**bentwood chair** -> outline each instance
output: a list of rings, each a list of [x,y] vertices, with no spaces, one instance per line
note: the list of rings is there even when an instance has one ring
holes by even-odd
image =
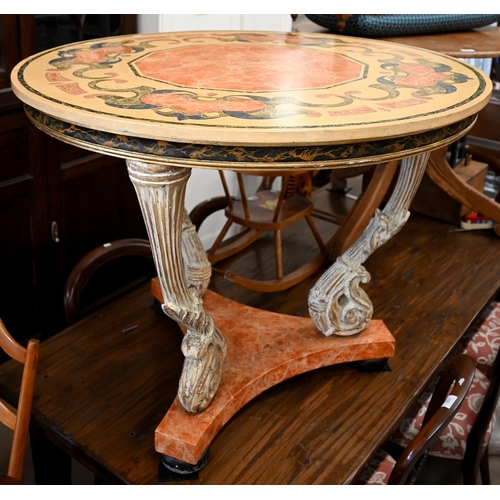
[[[387,442],[383,447],[373,458],[358,478],[357,483],[370,485],[381,484],[399,485],[406,484],[414,484],[429,450],[434,443],[438,440],[443,430],[448,426],[463,404],[473,381],[475,372],[475,362],[469,355],[461,354],[453,358],[441,375],[425,413],[422,425],[417,434],[401,449],[394,447],[391,442]]]
[[[17,408],[17,411],[0,398],[0,422],[5,425],[13,431],[13,437],[7,473],[5,476],[0,476],[0,484],[22,484],[26,450],[28,438],[32,404],[36,374],[39,351],[39,341],[35,339],[30,339],[26,348],[17,343],[11,336],[0,319],[0,347],[12,358],[24,365]]]
[[[500,345],[500,303],[492,302],[465,334],[461,349],[476,361],[477,366],[473,381],[466,398],[455,417],[443,431],[438,439],[429,450],[429,455],[441,459],[461,460],[463,484],[476,484],[479,472],[483,484],[490,484],[488,444],[496,421],[500,391],[500,358],[498,354]],[[433,387],[432,382],[407,415],[390,440],[403,448],[419,430],[422,424],[422,416],[429,402]]]
[[[95,309],[100,305],[109,300],[128,290],[133,286],[149,279],[156,275],[154,268],[151,248],[149,240],[134,238],[117,240],[103,245],[87,253],[76,265],[72,270],[65,283],[63,303],[64,311],[68,325],[72,324],[88,312]],[[119,285],[113,286],[113,283],[109,284],[109,294],[92,301],[89,305],[82,300],[83,293],[89,283],[104,266],[120,259],[132,259],[137,257],[145,263],[145,267],[141,267],[137,273],[131,273],[130,279]]]
[[[270,292],[285,290],[305,279],[317,270],[328,257],[326,246],[313,220],[315,209],[311,200],[313,171],[300,174],[292,172],[280,172],[274,175],[267,174],[263,177],[261,185],[253,195],[247,196],[243,177],[241,173],[236,173],[240,194],[236,199],[230,193],[223,171],[219,171],[226,198],[217,198],[201,204],[190,214],[193,224],[198,228],[201,220],[214,211],[223,208],[227,221],[207,254],[209,261],[214,264],[239,252],[253,243],[267,232],[274,232],[275,279],[259,280],[231,273],[231,281],[239,285],[255,291]],[[318,246],[318,251],[304,264],[290,272],[285,273],[283,268],[281,231],[301,219],[305,219]],[[229,230],[235,223],[244,229],[228,243],[224,241]],[[273,183],[279,176],[282,182],[279,190],[273,189]],[[225,273],[213,266],[213,273],[225,275]],[[255,172],[244,172],[248,175],[262,175]]]
[[[359,238],[382,201],[390,186],[397,169],[398,162],[389,162],[361,170],[370,174],[370,181],[363,186],[363,191],[346,215],[318,209],[311,202],[314,172],[308,172],[301,174],[281,172],[272,176],[265,176],[261,185],[254,195],[247,198],[241,174],[238,179],[242,197],[231,197],[223,172],[221,175],[225,196],[218,196],[201,202],[192,209],[189,216],[197,231],[209,215],[224,209],[228,220],[217,240],[208,252],[209,261],[214,264],[235,254],[253,243],[267,231],[275,231],[276,278],[267,280],[252,279],[229,272],[224,272],[213,266],[213,272],[223,276],[234,283],[255,291],[270,292],[285,290],[305,279],[314,272],[328,259],[334,260],[341,255]],[[281,262],[280,230],[305,216],[308,221],[319,248],[306,263],[284,275],[280,270]],[[312,217],[340,226],[327,243],[320,243],[321,237],[316,234]],[[242,225],[244,230],[236,236],[223,240],[233,223]],[[273,180],[282,175],[282,190],[280,194],[272,189]],[[284,212],[280,207],[280,198],[282,206],[287,206]],[[336,190],[336,184],[332,183],[332,189]],[[278,216],[278,224],[272,221]],[[333,179],[333,170],[329,178]]]

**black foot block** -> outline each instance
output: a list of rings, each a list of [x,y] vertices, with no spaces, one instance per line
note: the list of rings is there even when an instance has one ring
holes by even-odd
[[[162,305],[157,299],[154,299],[152,304],[150,308],[157,312],[162,314],[166,314],[163,312]]]
[[[380,359],[366,360],[354,362],[354,366],[361,372],[390,372],[391,369],[388,363],[388,358],[382,358]]]
[[[160,471],[160,480],[167,481],[175,481],[193,479],[198,479],[198,473],[208,462],[210,451],[209,446],[202,455],[199,461],[195,464],[191,464],[167,455],[160,454],[161,469],[164,471]]]

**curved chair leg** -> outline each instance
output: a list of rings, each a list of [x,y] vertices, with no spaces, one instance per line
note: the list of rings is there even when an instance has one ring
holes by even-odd
[[[483,486],[484,485],[491,485],[490,471],[489,462],[489,451],[488,446],[487,446],[481,459],[480,464],[480,472]]]
[[[457,176],[454,171],[445,160],[446,148],[442,148],[431,153],[428,165],[426,172],[429,176],[438,186],[455,199],[466,206],[483,214],[495,222],[500,222],[500,204],[496,202],[482,193],[470,186]]]
[[[234,222],[228,219],[225,223],[224,226],[210,249],[207,253],[208,253],[209,258],[213,256],[216,252],[222,243],[223,240],[233,223]]]
[[[238,236],[237,240],[225,245],[221,248],[222,241],[232,223],[229,219],[226,223],[227,227],[223,229],[217,240],[208,252],[208,259],[212,264],[225,259],[237,253],[248,246],[259,238],[264,232],[263,230],[249,229],[245,230]],[[189,214],[189,219],[197,232],[202,224],[209,216],[218,211],[223,210],[228,206],[228,198],[225,196],[219,196],[204,201],[195,206]]]
[[[211,250],[207,253],[209,261],[214,264],[231,256],[234,255],[250,245],[259,238],[265,231],[247,228],[239,234],[235,240],[229,243],[214,249],[215,243]]]
[[[307,215],[305,218],[321,251],[322,253],[326,252],[326,247],[316,226],[311,216],[312,215]]]
[[[274,233],[275,260],[276,268],[276,279],[280,281],[283,277],[282,249],[281,230],[276,230]]]

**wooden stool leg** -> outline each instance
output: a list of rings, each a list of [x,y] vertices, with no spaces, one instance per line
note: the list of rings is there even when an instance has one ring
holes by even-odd
[[[322,252],[326,252],[326,248],[324,243],[311,216],[310,215],[306,215],[306,220],[320,249]]]
[[[223,228],[217,238],[208,252],[209,257],[213,255],[217,250],[220,246],[225,236],[232,225],[233,223],[232,221],[228,219],[225,224]]]
[[[403,160],[398,180],[392,195],[383,211],[377,210],[362,235],[331,267],[320,279],[309,293],[309,309],[310,315],[319,330],[326,336],[333,334],[342,335],[350,335],[358,333],[366,327],[371,319],[373,308],[372,304],[366,293],[360,287],[360,283],[367,283],[371,277],[362,264],[375,250],[386,242],[400,230],[410,215],[408,209],[420,183],[428,161],[429,152],[421,155]]]
[[[193,269],[205,272],[206,255],[200,242],[196,231],[190,231],[188,235],[182,236],[182,229],[190,227],[184,207],[185,186],[191,173],[190,169],[166,164],[155,164],[132,160],[127,160],[129,176],[135,187],[147,228],[164,300],[162,308],[167,315],[187,328],[182,344],[182,351],[185,357],[182,374],[179,382],[178,397],[185,410],[194,413],[203,411],[210,403],[219,387],[226,350],[226,342],[213,320],[205,311],[198,286],[190,286],[186,278],[186,269],[194,264]],[[184,238],[183,244],[189,246],[194,255],[190,255],[180,243]],[[201,284],[206,278],[205,273],[201,278]]]
[[[282,246],[281,231],[277,229],[274,233],[275,256],[276,266],[276,275],[278,280],[281,280],[283,277],[282,253]]]

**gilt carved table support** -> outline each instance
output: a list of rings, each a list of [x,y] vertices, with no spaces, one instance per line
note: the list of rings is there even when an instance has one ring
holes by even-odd
[[[208,286],[211,268],[200,240],[184,208],[185,186],[190,175],[190,169],[181,167],[127,160],[129,175],[136,189],[146,223],[159,275],[159,281],[164,302],[162,306],[165,313],[186,327],[187,332],[182,345],[185,362],[179,385],[178,395],[182,405],[188,411],[196,413],[206,408],[216,393],[222,374],[226,342],[211,316],[204,311],[202,297]],[[333,334],[344,336],[358,333],[366,328],[372,317],[373,309],[370,299],[359,285],[369,281],[370,275],[362,265],[371,254],[400,230],[409,216],[408,208],[417,189],[427,164],[429,153],[403,160],[397,184],[391,197],[383,211],[378,210],[361,237],[350,247],[322,277],[310,292],[309,301],[310,315],[319,331],[326,336]]]
[[[403,160],[398,180],[390,200],[382,211],[378,209],[360,238],[342,255],[336,261],[311,290],[309,296],[309,309],[310,315],[319,330],[326,336],[333,334],[342,335],[350,335],[358,333],[367,326],[372,317],[373,309],[371,301],[359,285],[368,282],[371,276],[362,265],[371,254],[400,230],[410,215],[408,209],[424,174],[430,153],[426,153]]]
[[[214,397],[220,382],[226,350],[226,341],[210,316],[204,310],[201,296],[206,290],[210,276],[210,266],[198,236],[192,225],[184,207],[185,187],[191,173],[191,169],[161,164],[156,164],[127,160],[128,172],[136,190],[146,224],[164,300],[162,307],[166,314],[187,328],[187,332],[182,343],[182,351],[185,357],[184,367],[179,383],[178,396],[183,406],[187,411],[196,413],[205,409]]]

